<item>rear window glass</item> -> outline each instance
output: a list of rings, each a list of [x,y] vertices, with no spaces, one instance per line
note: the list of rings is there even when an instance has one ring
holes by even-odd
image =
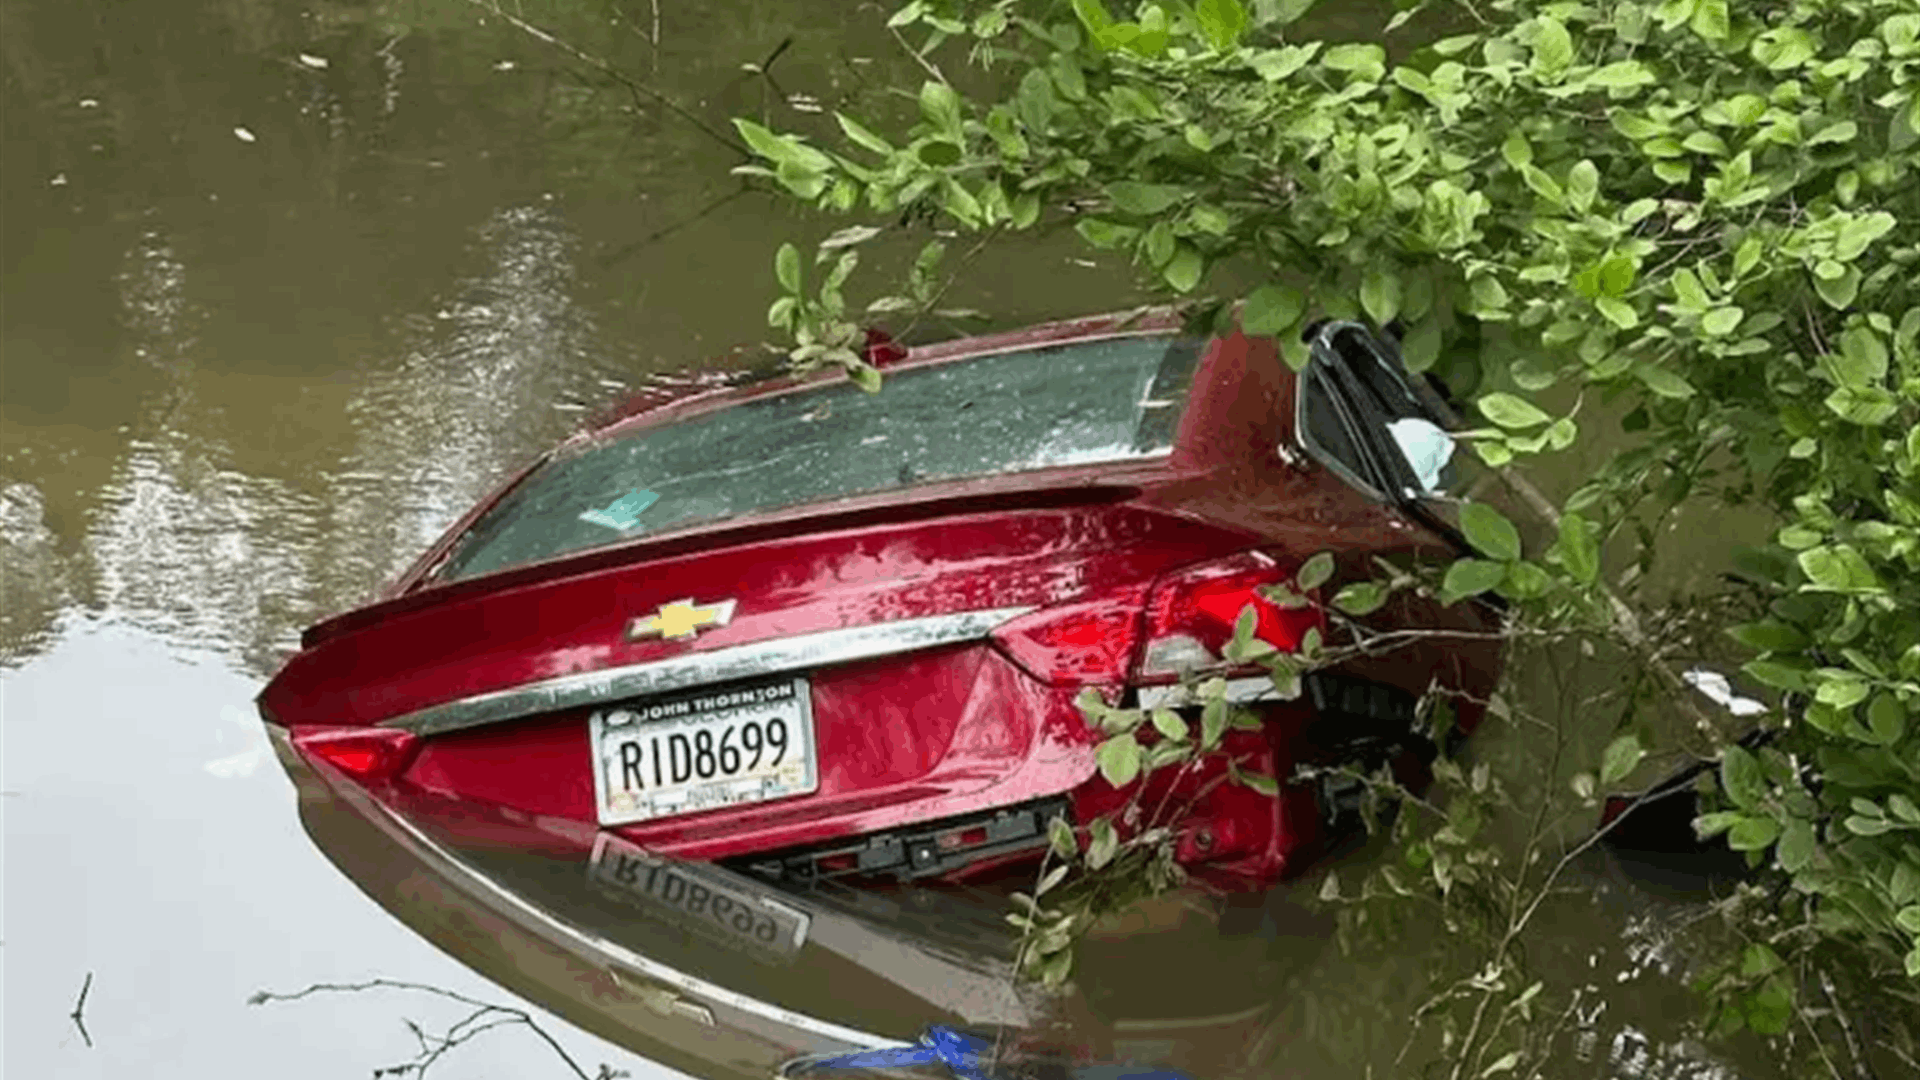
[[[1190,337],[1134,336],[1005,353],[899,372],[874,395],[845,383],[758,399],[608,442],[586,443],[544,464],[478,520],[437,576],[440,581],[466,578],[678,527],[943,480],[1151,457],[1169,452],[1203,343]]]

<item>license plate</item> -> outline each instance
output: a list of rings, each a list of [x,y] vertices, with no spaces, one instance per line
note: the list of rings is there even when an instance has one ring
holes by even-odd
[[[724,688],[708,688],[619,704],[594,711],[589,720],[599,824],[612,826],[812,793],[818,787],[815,747],[808,684],[804,678],[786,678]]]
[[[627,901],[634,902],[665,920],[726,944],[775,953],[783,958],[796,955],[805,943],[811,916],[761,893],[753,884],[709,867],[664,860],[610,833],[598,835],[588,871],[593,884]]]

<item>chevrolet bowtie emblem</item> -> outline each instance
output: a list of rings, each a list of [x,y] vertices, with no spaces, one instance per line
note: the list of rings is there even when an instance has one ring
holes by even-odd
[[[655,614],[632,620],[627,629],[627,640],[636,640],[656,636],[676,640],[692,639],[702,627],[728,625],[737,602],[731,599],[708,605],[696,605],[691,598],[665,604]]]

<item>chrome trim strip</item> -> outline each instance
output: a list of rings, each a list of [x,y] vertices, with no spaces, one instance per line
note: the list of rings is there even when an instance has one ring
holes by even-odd
[[[382,727],[403,728],[421,736],[473,727],[530,715],[738,679],[788,672],[915,651],[936,646],[982,639],[996,626],[1034,610],[1030,605],[884,622],[758,642],[621,667],[556,677],[517,687],[430,706],[380,722]]]
[[[1226,680],[1226,699],[1233,703],[1275,700],[1289,700],[1299,694],[1287,695],[1277,690],[1270,675]],[[1144,686],[1137,689],[1138,708],[1148,710],[1160,708],[1177,708],[1201,704],[1200,699],[1185,686],[1177,684],[1158,686]]]

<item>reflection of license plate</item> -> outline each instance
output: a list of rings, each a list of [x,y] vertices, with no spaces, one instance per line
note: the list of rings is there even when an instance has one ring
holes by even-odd
[[[598,820],[601,825],[614,825],[810,793],[818,788],[808,682],[803,678],[783,678],[720,689],[707,688],[628,702],[594,711],[590,718],[590,744],[593,749]]]
[[[760,894],[753,884],[705,866],[663,860],[608,832],[597,837],[589,872],[591,879],[598,885],[661,914],[667,920],[731,944],[771,951],[785,957],[797,954],[804,943],[811,918],[805,913]]]

